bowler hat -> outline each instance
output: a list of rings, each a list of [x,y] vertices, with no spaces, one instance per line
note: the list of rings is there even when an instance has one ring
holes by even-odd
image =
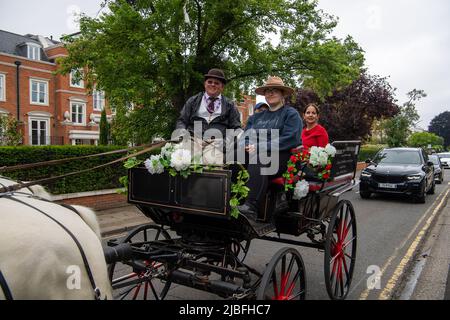
[[[278,89],[283,92],[283,96],[291,95],[294,91],[294,89],[290,87],[284,85],[284,83],[281,78],[280,78],[276,76],[269,76],[264,85],[255,89],[256,94],[260,95],[264,95],[265,91],[268,89]]]
[[[205,79],[205,80],[209,78],[215,78],[219,80],[224,84],[226,84],[227,81],[225,77],[224,72],[220,69],[212,68],[214,69],[210,69],[207,74],[204,75]]]

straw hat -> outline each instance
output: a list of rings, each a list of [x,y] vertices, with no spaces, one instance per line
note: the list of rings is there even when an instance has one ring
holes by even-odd
[[[291,95],[294,91],[294,89],[290,87],[285,86],[284,83],[281,78],[280,78],[276,76],[269,76],[264,85],[255,89],[256,94],[260,95],[264,95],[265,90],[271,88],[278,89],[282,91],[283,92],[283,96]]]

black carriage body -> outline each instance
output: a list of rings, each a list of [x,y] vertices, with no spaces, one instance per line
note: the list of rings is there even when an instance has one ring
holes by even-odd
[[[221,217],[225,218],[229,218],[229,205],[231,186],[230,182],[231,178],[231,171],[225,170],[220,170],[206,171],[202,173],[192,173],[186,179],[178,175],[173,177],[167,173],[159,174],[151,174],[144,168],[133,168],[129,170],[129,183],[128,202],[141,206],[149,206],[159,209],[166,209],[177,212]]]

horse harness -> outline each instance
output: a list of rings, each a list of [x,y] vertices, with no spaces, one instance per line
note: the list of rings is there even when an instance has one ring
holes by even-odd
[[[3,194],[2,197],[9,199],[27,206],[41,213],[53,221],[57,224],[68,233],[75,243],[80,253],[88,276],[89,280],[94,292],[94,296],[96,300],[100,300],[101,294],[99,287],[95,283],[95,281],[91,270],[85,253],[80,243],[73,233],[66,227],[60,222],[43,211],[27,203],[16,198],[11,195],[7,195]],[[4,293],[7,300],[13,300],[11,292],[3,275],[0,269],[0,286]],[[69,205],[65,204],[59,204],[62,206],[74,212],[81,217],[79,213],[76,209]],[[45,199],[33,196],[35,198],[46,201],[51,202]]]

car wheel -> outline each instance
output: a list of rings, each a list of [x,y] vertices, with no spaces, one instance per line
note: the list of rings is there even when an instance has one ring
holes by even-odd
[[[371,192],[365,191],[360,191],[360,193],[359,193],[361,198],[365,199],[369,199],[371,196]]]
[[[434,179],[430,188],[427,192],[427,194],[434,194],[435,192],[435,182]]]
[[[425,203],[426,201],[425,197],[426,197],[425,191],[425,187],[423,187],[421,191],[418,195],[415,196],[415,201],[418,203]]]

